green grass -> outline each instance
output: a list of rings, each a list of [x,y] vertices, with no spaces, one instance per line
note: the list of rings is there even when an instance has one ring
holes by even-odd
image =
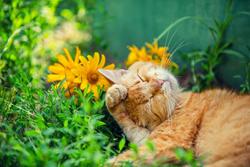
[[[70,98],[64,97],[64,91],[53,88],[53,86],[47,90],[33,87],[31,78],[20,72],[16,77],[11,78],[13,88],[1,88],[0,91],[0,148],[1,152],[0,157],[0,166],[103,166],[108,159],[128,148],[121,132],[118,126],[107,112],[104,102],[103,97],[99,100],[95,101],[92,94],[83,93],[78,90],[74,90],[78,93]],[[195,160],[193,155],[190,151],[178,150],[177,157],[181,160],[179,164],[190,164],[193,166],[199,166],[200,162]],[[131,143],[130,147],[138,156],[137,146]],[[154,151],[154,144],[148,141],[149,150]],[[150,166],[160,166],[160,162],[156,161]],[[131,163],[124,163],[123,166],[131,166]],[[142,157],[135,157],[139,159],[143,165]]]
[[[102,165],[107,158],[115,152],[111,149],[114,142],[115,138],[108,126],[103,120],[107,119],[104,113],[104,100],[93,102],[90,95],[85,95],[79,92],[78,97],[78,103],[75,96],[69,99],[64,97],[64,93],[53,88],[48,90],[36,89],[31,86],[31,80],[22,75],[17,78],[13,78],[15,86],[11,90],[7,90],[2,89],[1,94],[1,123],[0,127],[1,131],[0,139],[1,137],[0,150],[1,150],[0,159],[1,166],[10,166],[14,165],[31,166],[54,166],[58,165],[67,166],[93,166]]]

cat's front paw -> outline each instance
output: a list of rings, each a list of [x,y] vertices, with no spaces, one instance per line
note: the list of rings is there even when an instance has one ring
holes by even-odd
[[[112,86],[107,90],[106,97],[106,103],[108,108],[112,108],[118,104],[127,97],[127,88],[125,86],[116,84]]]

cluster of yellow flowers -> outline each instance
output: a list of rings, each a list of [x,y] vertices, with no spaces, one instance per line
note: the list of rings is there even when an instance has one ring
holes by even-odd
[[[152,43],[154,44],[146,43],[146,46],[139,48],[135,46],[129,46],[130,54],[129,52],[128,58],[126,62],[126,66],[128,67],[137,61],[142,61],[151,62],[160,65],[165,68],[168,67],[173,66],[177,67],[177,64],[173,63],[170,59],[171,54],[168,52],[168,48],[166,47],[159,47],[157,42]]]
[[[79,88],[82,90],[87,89],[88,92],[92,91],[95,97],[95,98],[99,98],[98,87],[102,88],[107,89],[110,83],[105,77],[98,72],[98,69],[102,68],[103,69],[114,69],[116,65],[112,64],[105,67],[105,63],[106,59],[104,55],[100,57],[99,53],[95,52],[93,56],[89,55],[86,57],[82,56],[79,48],[76,48],[76,54],[74,60],[72,58],[68,50],[64,49],[66,56],[59,54],[57,57],[59,63],[55,63],[47,68],[53,73],[47,76],[47,82],[60,82],[55,86],[59,87],[59,86],[63,87],[66,91],[66,96],[69,96],[73,94],[74,88]]]
[[[99,98],[98,87],[105,90],[109,87],[110,83],[102,74],[97,71],[100,69],[107,69],[111,70],[115,68],[115,64],[112,64],[105,66],[106,57],[103,55],[100,56],[96,51],[93,56],[89,55],[86,57],[82,56],[79,48],[76,48],[76,52],[74,60],[67,49],[64,50],[66,56],[59,54],[57,57],[59,63],[56,63],[48,67],[48,68],[51,73],[52,74],[48,74],[47,79],[48,82],[55,82],[58,84],[55,86],[64,88],[66,91],[66,96],[69,96],[73,94],[75,88],[79,88],[83,90],[87,89],[88,92],[93,92],[95,98],[97,99]],[[170,54],[167,47],[159,47],[157,42],[152,44],[146,43],[146,47],[138,48],[135,46],[130,46],[129,48],[130,52],[125,65],[129,66],[137,61],[143,61],[155,63],[160,65],[165,68],[168,67],[173,66],[177,67],[177,65],[170,60]]]

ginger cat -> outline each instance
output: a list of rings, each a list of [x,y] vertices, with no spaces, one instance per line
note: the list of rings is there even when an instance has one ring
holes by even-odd
[[[193,149],[196,155],[205,157],[204,162],[205,166],[224,166],[228,167],[233,166],[250,166],[250,95],[238,95],[230,91],[217,89],[213,90],[209,90],[201,93],[182,92],[175,77],[168,71],[150,63],[142,62],[137,62],[131,66],[128,70],[101,70],[99,71],[115,84],[108,89],[106,96],[106,104],[111,114],[123,130],[129,141],[139,144],[139,155],[145,155],[149,149],[142,143],[148,138],[154,142],[156,149],[156,154],[147,156],[146,159],[149,164],[153,159],[167,157],[169,161],[175,161],[175,155],[172,150],[177,147],[181,147],[189,149]],[[131,156],[132,152],[129,150],[122,153],[115,158],[115,162],[131,160]]]

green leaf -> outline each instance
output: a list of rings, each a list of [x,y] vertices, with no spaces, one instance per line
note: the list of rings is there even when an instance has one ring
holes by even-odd
[[[183,148],[176,148],[175,151],[176,157],[178,160],[182,160],[185,155],[185,152]]]
[[[35,137],[39,135],[40,135],[41,132],[38,130],[27,130],[26,132],[25,130],[25,135],[29,137]]]
[[[64,127],[67,128],[68,128],[68,120],[65,120],[64,123]]]
[[[122,138],[119,142],[118,149],[119,147],[119,152],[121,152],[124,147],[126,142],[125,138]]]
[[[146,141],[146,146],[148,147],[149,151],[154,152],[155,152],[155,146],[153,142],[149,140]]]
[[[98,127],[106,125],[106,123],[102,121],[97,121],[96,123],[96,127]]]
[[[188,162],[192,162],[192,161],[194,158],[193,152],[190,150],[188,150],[185,155],[185,160]]]
[[[51,128],[46,129],[43,133],[44,133],[44,135],[48,136],[52,135],[55,131],[55,129]]]
[[[139,152],[138,147],[135,143],[130,143],[130,145],[129,145],[131,149],[133,152],[134,153],[136,154],[134,155],[138,155]]]
[[[5,67],[6,63],[6,61],[2,60],[0,60],[0,71]]]
[[[248,11],[242,11],[237,14],[244,15],[250,16],[250,12]]]
[[[6,133],[0,132],[0,138],[2,138],[6,139],[6,135],[7,137]]]
[[[236,50],[227,49],[221,52],[224,53],[222,54],[235,56],[242,59],[246,58],[245,57],[245,56],[239,52],[235,51]]]

